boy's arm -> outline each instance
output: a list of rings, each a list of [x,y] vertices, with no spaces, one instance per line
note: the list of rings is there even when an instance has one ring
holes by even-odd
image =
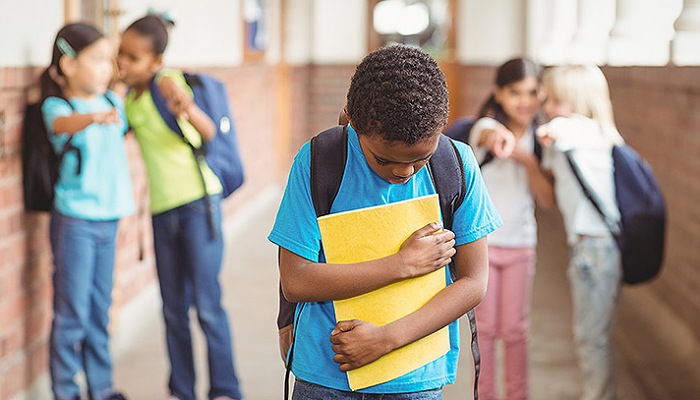
[[[286,299],[292,302],[312,302],[345,299],[369,292],[406,278],[424,275],[436,270],[449,263],[455,253],[454,244],[454,234],[449,230],[439,231],[442,227],[441,223],[431,223],[416,231],[403,243],[398,253],[380,259],[354,264],[325,264],[310,261],[280,246],[280,272],[282,288]]]
[[[455,282],[444,289],[418,310],[400,319],[381,327],[364,321],[355,320],[338,322],[330,338],[335,355],[333,360],[339,363],[342,371],[352,370],[367,364],[392,351],[422,338],[446,326],[476,306],[484,298],[488,277],[488,260],[487,239],[484,237],[476,241],[459,246],[454,257],[456,277]]]
[[[200,109],[194,102],[190,95],[180,88],[172,77],[165,75],[158,83],[160,89],[166,100],[168,108],[174,115],[189,121],[198,132],[204,141],[209,141],[213,139],[216,134],[216,126],[209,116]]]

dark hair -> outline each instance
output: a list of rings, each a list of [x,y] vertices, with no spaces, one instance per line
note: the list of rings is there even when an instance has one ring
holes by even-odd
[[[82,50],[105,36],[94,26],[84,23],[72,23],[66,25],[60,29],[56,36],[52,49],[51,63],[40,76],[40,82],[41,98],[44,99],[51,96],[63,97],[61,85],[57,80],[64,80],[64,75],[59,62],[63,55],[73,58],[77,57]]]
[[[169,36],[168,29],[174,25],[173,21],[158,14],[149,14],[135,21],[127,27],[125,31],[135,31],[140,35],[148,38],[151,40],[153,53],[158,56],[163,54],[167,48]]]
[[[347,96],[347,110],[352,126],[361,135],[381,135],[385,140],[393,142],[398,141],[413,145],[440,132],[447,122],[449,111],[448,92],[444,75],[433,58],[418,48],[402,45],[390,45],[368,54],[357,67],[352,79]]]
[[[499,67],[496,74],[495,83],[500,89],[508,85],[530,77],[536,78],[538,82],[541,82],[541,66],[528,58],[521,57],[512,59],[506,62]],[[506,119],[505,115],[501,105],[496,102],[493,92],[480,108],[478,115],[479,118],[487,116],[494,117],[501,117],[495,119]]]

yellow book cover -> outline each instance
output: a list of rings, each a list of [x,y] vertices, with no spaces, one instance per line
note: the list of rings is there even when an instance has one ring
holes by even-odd
[[[345,264],[361,262],[381,258],[398,252],[402,243],[415,231],[430,223],[441,219],[438,194],[398,202],[323,216],[318,219],[325,256],[328,263]],[[355,319],[368,321],[381,326],[396,320],[420,308],[446,286],[445,267],[426,275],[398,282],[359,296],[334,302],[336,321]],[[403,375],[437,359],[449,351],[449,333],[446,327],[415,342],[394,351],[369,364],[347,372],[350,389],[356,390],[386,382]]]

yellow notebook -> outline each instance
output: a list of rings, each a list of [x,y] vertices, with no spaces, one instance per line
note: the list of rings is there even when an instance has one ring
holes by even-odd
[[[430,195],[405,201],[322,216],[318,218],[324,251],[328,263],[346,264],[378,259],[398,252],[402,243],[416,230],[432,222],[440,220],[438,195]],[[407,315],[421,307],[447,285],[444,267],[427,275],[398,282],[363,295],[334,302],[337,321],[355,319],[368,321],[381,326]],[[449,333],[446,327],[415,342],[396,350],[365,366],[348,372],[349,386],[353,391],[392,380],[437,359],[449,351]]]

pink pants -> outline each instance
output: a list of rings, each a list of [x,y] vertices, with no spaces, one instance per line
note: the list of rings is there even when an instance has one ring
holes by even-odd
[[[528,342],[530,297],[534,275],[536,254],[534,247],[523,247],[513,248],[489,246],[489,274],[487,292],[483,300],[475,309],[479,345],[481,357],[481,370],[478,389],[479,400],[492,400],[497,399],[495,343],[497,339],[502,340],[504,348],[504,368],[506,399],[511,400],[528,399]]]

